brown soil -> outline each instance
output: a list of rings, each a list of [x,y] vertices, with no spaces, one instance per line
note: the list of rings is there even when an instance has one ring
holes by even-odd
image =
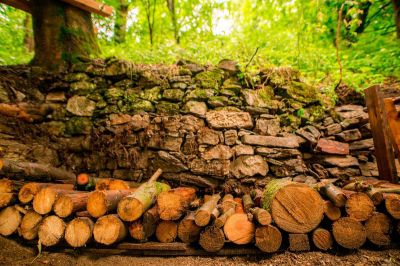
[[[42,252],[42,255],[36,258],[37,251],[33,248],[22,246],[17,241],[0,237],[0,265],[55,265],[59,266],[74,265],[90,265],[103,266],[115,265],[122,266],[127,265],[142,266],[182,265],[189,266],[200,265],[204,266],[233,265],[328,265],[333,265],[337,266],[346,265],[400,265],[400,249],[395,249],[383,250],[379,251],[363,250],[348,252],[345,254],[338,254],[318,252],[295,253],[287,252],[279,253],[272,255],[240,257],[147,257],[129,256],[113,255],[103,256],[85,253],[80,253],[77,251],[72,251],[68,253],[58,253]]]

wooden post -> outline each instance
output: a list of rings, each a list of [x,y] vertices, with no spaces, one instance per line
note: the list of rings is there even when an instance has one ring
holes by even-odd
[[[368,109],[369,117],[373,138],[375,149],[375,153],[377,161],[379,173],[381,178],[389,181],[394,183],[397,182],[397,174],[394,160],[394,156],[388,132],[387,133],[388,127],[386,113],[383,112],[384,108],[382,99],[381,99],[379,90],[380,86],[372,86],[366,90],[366,104]]]
[[[396,105],[400,104],[400,97],[396,97],[398,98],[388,98],[384,99],[384,104],[386,115],[388,119],[388,123],[390,131],[390,136],[392,139],[393,146],[397,154],[399,162],[400,164],[400,111],[400,107],[396,107]]]

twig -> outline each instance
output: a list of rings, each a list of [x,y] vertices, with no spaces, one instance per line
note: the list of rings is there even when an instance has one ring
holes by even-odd
[[[247,64],[246,64],[244,72],[246,72],[248,67],[256,55],[259,49],[259,47],[257,47],[255,51]]]
[[[337,62],[339,66],[339,70],[340,76],[338,84],[335,86],[335,90],[339,87],[342,82],[343,74],[343,67],[340,58],[340,32],[342,17],[344,7],[345,3],[343,3],[338,13],[338,20],[336,32],[336,38],[335,42],[336,46],[336,52]]]

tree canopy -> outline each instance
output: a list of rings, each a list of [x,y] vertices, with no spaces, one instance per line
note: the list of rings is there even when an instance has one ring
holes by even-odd
[[[227,58],[237,60],[243,68],[251,60],[249,71],[255,66],[291,66],[298,69],[311,79],[317,82],[326,81],[326,84],[335,84],[340,80],[339,61],[343,68],[343,82],[357,89],[362,89],[372,84],[381,82],[387,77],[400,77],[400,68],[399,13],[397,0],[367,0],[345,1],[308,0],[137,0],[104,0],[103,2],[114,7],[114,15],[108,18],[92,15],[103,57],[115,56],[140,63],[172,63],[181,58],[187,59],[202,63],[217,63],[220,59]],[[13,64],[28,63],[33,56],[27,40],[31,34],[30,15],[0,3],[0,64]]]

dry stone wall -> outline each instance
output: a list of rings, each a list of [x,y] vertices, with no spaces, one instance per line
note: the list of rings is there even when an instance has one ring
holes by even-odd
[[[241,73],[234,62],[225,59],[217,66],[202,66],[189,62],[181,61],[172,66],[135,65],[128,62],[113,59],[74,64],[69,71],[58,73],[47,73],[40,69],[24,67],[23,70],[1,69],[0,102],[32,102],[41,106],[32,122],[19,122],[1,115],[0,140],[1,156],[11,160],[32,161],[72,170],[76,173],[87,172],[99,177],[109,177],[140,182],[148,178],[156,168],[163,168],[163,178],[170,182],[214,189],[220,187],[227,191],[238,192],[252,186],[264,186],[270,179],[288,177],[304,182],[314,182],[319,178],[347,178],[357,176],[374,177],[378,176],[367,112],[363,106],[350,104],[334,107],[329,97],[324,94],[324,89],[309,85],[302,80],[299,73],[287,68],[264,69],[251,75]]]

